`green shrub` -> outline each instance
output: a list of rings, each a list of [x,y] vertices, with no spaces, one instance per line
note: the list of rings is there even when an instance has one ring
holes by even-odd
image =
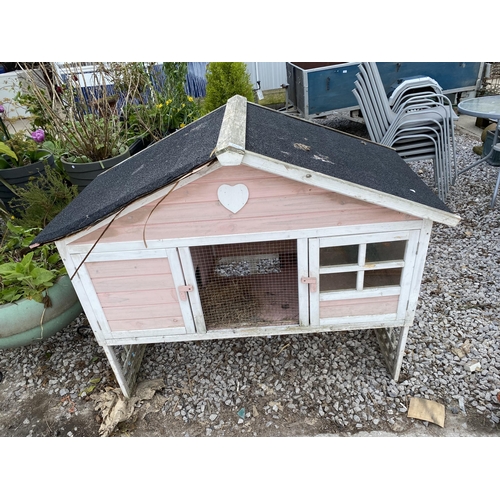
[[[18,195],[10,201],[10,206],[15,214],[19,214],[17,218],[16,223],[25,228],[43,228],[64,208],[78,195],[78,187],[68,184],[63,176],[57,169],[47,166],[45,170],[45,174],[28,183],[25,188],[16,189],[15,195]]]
[[[254,102],[254,95],[253,88],[244,62],[210,62],[207,68],[206,79],[206,95],[203,106],[203,110],[205,114],[210,112],[225,104],[228,99],[236,95],[240,95],[247,98],[250,102]]]

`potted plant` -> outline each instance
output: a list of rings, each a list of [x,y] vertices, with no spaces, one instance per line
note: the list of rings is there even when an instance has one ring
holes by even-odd
[[[184,127],[201,116],[200,109],[198,102],[186,92],[187,62],[165,62],[161,64],[149,63],[110,63],[110,71],[113,76],[114,86],[125,98],[122,99],[122,116],[127,123],[129,136],[135,138],[144,138],[151,143],[157,142],[176,130]]]
[[[16,98],[19,103],[27,107],[34,118],[34,126],[42,126],[47,136],[57,148],[60,161],[70,180],[81,190],[103,171],[114,166],[130,156],[127,140],[126,122],[121,119],[116,109],[117,98],[104,74],[104,65],[99,65],[93,72],[90,80],[86,79],[85,69],[80,64],[69,68],[62,74],[50,63],[39,63],[38,73],[26,71],[25,79],[21,86]]]
[[[198,102],[186,93],[187,63],[173,62],[159,64],[138,62],[134,63],[96,63],[89,67],[78,63],[60,66],[50,63],[37,63],[37,72],[27,71],[16,100],[28,109],[34,120],[34,126],[43,128],[51,141],[58,146],[58,155],[71,181],[77,184],[81,189],[102,171],[122,161],[132,153],[136,152],[200,117]]]
[[[27,247],[40,229],[25,229],[8,221],[0,226],[0,269],[0,349],[22,346],[50,337],[73,321],[83,310],[54,245],[47,245],[31,250]]]
[[[5,109],[0,104],[0,198],[7,207],[15,195],[16,188],[24,187],[30,179],[36,178],[44,172],[47,165],[54,165],[54,158],[52,153],[48,150],[43,129],[38,129],[29,136],[23,132],[9,133],[2,118]]]

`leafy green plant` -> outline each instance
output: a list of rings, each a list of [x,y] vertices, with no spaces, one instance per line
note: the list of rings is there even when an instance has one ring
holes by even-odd
[[[44,128],[48,140],[58,145],[58,151],[67,161],[78,162],[101,161],[122,153],[136,139],[146,136],[154,142],[200,117],[199,105],[194,98],[186,94],[185,85],[187,70],[187,62],[167,62],[160,65],[153,63],[131,62],[93,63],[91,72],[79,62],[56,69],[52,63],[39,63],[37,71],[25,71],[26,75],[15,101],[27,108],[32,116],[34,126]]]
[[[25,188],[19,188],[15,189],[16,197],[10,201],[10,207],[18,215],[16,221],[21,227],[28,228],[38,227],[43,228],[64,208],[78,195],[78,187],[67,183],[63,174],[57,168],[46,166],[44,174],[29,182]]]
[[[38,132],[34,132],[30,138],[23,132],[17,132],[13,134],[4,142],[0,142],[0,169],[4,169],[29,165],[49,156],[50,152],[43,148],[44,138],[44,132],[40,128]],[[35,139],[36,136],[39,140]]]
[[[106,67],[104,63],[97,64],[91,82],[87,83],[80,77],[86,72],[81,64],[67,65],[64,78],[51,63],[40,63],[36,72],[23,67],[21,62],[22,69],[25,69],[25,76],[16,98],[17,102],[27,107],[34,118],[34,126],[43,126],[48,140],[57,143],[69,161],[79,162],[102,161],[125,151],[127,147],[127,123],[118,116],[116,108],[117,97],[113,92],[106,76]]]
[[[225,104],[228,99],[236,95],[240,95],[247,98],[250,102],[254,102],[254,93],[248,72],[245,63],[241,62],[212,62],[208,64],[206,76],[206,96],[204,100],[203,108],[204,114],[212,111]]]
[[[117,63],[111,65],[114,76],[115,87],[128,98],[123,108],[123,115],[128,125],[128,132],[130,137],[138,137],[144,134],[148,135],[153,143],[184,126],[200,117],[199,105],[194,98],[186,93],[185,86],[187,71],[187,62],[167,62],[159,66],[152,63],[128,63],[124,65]]]
[[[70,124],[61,128],[61,136],[63,133],[62,147],[64,151],[62,156],[67,162],[84,163],[96,161],[101,161],[118,155],[124,153],[127,149],[127,139],[122,122],[117,115],[110,119],[93,114],[85,114],[80,120]]]
[[[0,141],[5,141],[9,139],[10,138],[10,134],[2,116],[5,112],[5,107],[1,104],[0,105]]]
[[[0,260],[6,263],[0,264],[0,305],[23,299],[30,299],[42,303],[47,307],[51,306],[49,297],[45,292],[53,286],[58,277],[66,273],[59,255],[54,245],[45,245],[29,251],[28,246],[40,229],[25,229],[8,221],[6,225],[0,244]]]

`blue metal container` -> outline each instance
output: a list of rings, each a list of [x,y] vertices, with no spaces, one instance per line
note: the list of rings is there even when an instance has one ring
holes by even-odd
[[[358,71],[358,62],[305,63],[287,62],[288,101],[294,106],[301,116],[307,119],[328,114],[335,110],[351,110],[358,109],[358,104],[352,92]],[[378,62],[377,66],[388,95],[399,80],[419,76],[427,76],[437,81],[447,95],[468,91],[476,91],[480,85],[484,63],[473,62]]]

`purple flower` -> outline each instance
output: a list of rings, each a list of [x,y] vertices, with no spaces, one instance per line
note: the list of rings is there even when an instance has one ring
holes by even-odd
[[[4,113],[5,111],[5,107],[4,109],[3,105],[0,104],[0,113]]]
[[[35,142],[40,143],[44,142],[45,138],[45,133],[43,129],[39,129],[31,133],[31,136]]]

